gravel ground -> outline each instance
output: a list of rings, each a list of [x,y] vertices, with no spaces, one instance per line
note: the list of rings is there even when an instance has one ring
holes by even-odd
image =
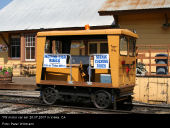
[[[40,92],[38,91],[18,91],[4,90],[0,90],[0,95],[4,95],[0,97],[0,99],[9,100],[10,102],[10,100],[14,103],[0,103],[0,114],[96,114],[98,113],[85,111],[79,110],[77,108],[77,110],[69,108],[65,108],[50,106],[38,106],[32,105],[14,104],[21,102],[21,103],[25,102],[29,104],[39,103],[41,102],[39,98]],[[153,107],[149,108],[150,107],[144,107],[134,106],[132,112],[136,112],[138,111],[146,113],[152,113],[150,112],[157,114],[170,114],[170,109],[165,109]],[[12,95],[11,97],[5,96],[4,96],[5,94]],[[23,97],[15,97],[17,96],[25,96]],[[165,105],[161,106],[164,107],[165,107]],[[87,105],[89,102],[85,104]],[[167,107],[169,107],[168,105]],[[59,103],[60,105],[60,102]],[[62,102],[61,103],[62,105]]]
[[[68,108],[52,107],[40,107],[28,105],[17,104],[5,103],[1,103],[0,106],[0,114],[97,114],[94,112],[95,113],[88,112],[90,113],[86,112],[82,112],[79,110],[72,110]]]
[[[32,97],[39,97],[40,95],[40,91],[20,91],[16,90],[18,91],[12,90],[0,90],[0,95],[6,95],[19,96]]]

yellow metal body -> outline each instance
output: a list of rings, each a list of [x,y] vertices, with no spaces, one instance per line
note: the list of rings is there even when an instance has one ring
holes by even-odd
[[[138,35],[128,30],[124,29],[105,29],[101,30],[86,30],[64,31],[59,31],[39,32],[37,35],[37,62],[36,79],[36,83],[42,85],[40,84],[47,85],[58,85],[73,86],[90,87],[94,87],[115,88],[121,88],[132,87],[135,85],[136,61],[136,57],[130,57],[128,52],[127,56],[121,56],[120,53],[119,49],[120,43],[120,36],[125,36],[128,38],[134,38],[134,39],[138,38]],[[69,83],[70,79],[70,69],[62,68],[48,68],[47,67],[45,71],[42,70],[43,59],[44,55],[45,44],[48,37],[56,37],[73,36],[94,36],[97,35],[103,35],[107,36],[108,50],[110,65],[110,69],[95,69],[95,73],[94,82],[90,85],[85,81],[84,80],[80,71],[81,64],[73,64],[72,71],[72,78],[73,84]],[[111,79],[112,83],[100,83],[100,74],[111,74]],[[42,81],[42,72],[44,74],[44,78]],[[127,66],[129,69],[128,73],[127,70]],[[129,40],[128,42],[128,48],[129,46]],[[73,49],[71,53],[73,53]],[[121,63],[124,62],[124,64]]]

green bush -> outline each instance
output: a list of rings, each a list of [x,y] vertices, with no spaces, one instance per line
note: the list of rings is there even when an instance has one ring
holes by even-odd
[[[0,71],[0,75],[10,75],[8,74],[12,75],[13,72],[13,68],[9,67],[8,68],[4,67],[3,69],[1,66]]]

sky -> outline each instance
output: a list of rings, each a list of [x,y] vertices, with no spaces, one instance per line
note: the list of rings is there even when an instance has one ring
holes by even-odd
[[[9,4],[12,0],[0,0],[0,9],[4,8],[5,6]]]

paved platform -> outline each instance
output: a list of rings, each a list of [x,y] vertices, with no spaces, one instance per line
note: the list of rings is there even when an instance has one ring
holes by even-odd
[[[31,85],[36,85],[36,78],[34,77],[13,77],[12,80],[13,83],[18,84]]]
[[[17,90],[36,90],[37,89],[36,84],[35,77],[13,77],[12,79],[12,83],[7,83],[9,84],[4,83],[0,83],[0,89],[4,89]]]

